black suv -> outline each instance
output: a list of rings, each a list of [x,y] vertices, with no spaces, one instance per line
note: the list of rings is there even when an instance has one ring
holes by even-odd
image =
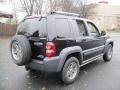
[[[18,26],[16,34],[11,41],[10,47],[11,51],[11,55],[13,59],[14,63],[20,66],[25,65],[26,69],[29,70],[37,70],[47,72],[58,72],[61,77],[64,83],[69,84],[73,82],[74,82],[78,75],[81,67],[93,61],[102,56],[105,62],[106,61],[110,61],[112,57],[113,51],[113,41],[104,31],[100,32],[93,22],[87,19],[81,18],[76,14],[64,12],[51,12],[51,13],[44,17],[40,16],[29,16],[25,18],[21,22]]]

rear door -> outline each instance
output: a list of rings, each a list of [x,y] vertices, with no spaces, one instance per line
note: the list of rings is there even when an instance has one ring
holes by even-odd
[[[94,56],[91,51],[92,47],[93,49],[94,47],[93,43],[92,45],[93,41],[94,38],[93,37],[89,35],[89,33],[87,29],[87,26],[84,20],[72,20],[71,23],[72,21],[73,32],[75,36],[76,44],[82,48],[83,52],[83,59],[86,60],[93,57]]]
[[[72,30],[74,34],[75,39],[77,44],[78,45],[82,48],[83,52],[83,57],[84,61],[96,56],[102,53],[104,48],[104,44],[105,42],[104,37],[100,36],[100,34],[97,28],[92,22],[87,22],[86,20],[82,20],[78,19],[76,20],[71,20],[71,24],[73,28],[73,30]]]

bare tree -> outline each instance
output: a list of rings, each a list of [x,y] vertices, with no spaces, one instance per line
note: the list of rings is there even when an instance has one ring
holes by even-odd
[[[34,11],[35,14],[39,14],[40,16],[42,8],[44,2],[41,0],[35,0],[35,4]]]
[[[41,0],[20,0],[20,2],[22,6],[22,7],[25,11],[27,14],[28,15],[37,14],[41,14],[42,4],[43,6],[43,1]]]
[[[72,12],[72,8],[74,7],[73,2],[73,0],[62,0],[62,2],[61,7],[63,11],[68,12]]]
[[[50,5],[51,10],[49,11],[55,11],[59,10],[67,12],[77,13],[80,14],[81,17],[88,18],[90,14],[91,16],[94,12],[92,10],[96,5],[97,4],[93,4],[89,2],[86,0],[48,0],[51,2],[49,3]]]
[[[49,0],[50,11],[55,11],[59,10],[69,12],[71,12],[71,8],[73,4],[72,5],[72,0]]]
[[[50,11],[56,11],[60,9],[61,0],[48,0],[47,6],[48,5],[49,5]]]
[[[26,11],[27,15],[32,15],[33,11],[34,1],[36,0],[20,0],[20,2],[24,10]]]
[[[81,17],[87,18],[95,13],[92,9],[95,8],[96,4],[87,2],[87,0],[77,0],[77,3],[76,7],[77,7],[76,11],[79,15],[80,14]]]

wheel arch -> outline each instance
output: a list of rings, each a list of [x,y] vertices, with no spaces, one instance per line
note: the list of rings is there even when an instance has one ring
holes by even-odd
[[[74,56],[72,57],[76,57],[78,60],[80,65],[82,63],[81,59],[81,55],[80,52],[76,52],[69,54],[66,58],[64,64],[68,58]]]
[[[113,48],[114,43],[112,42],[107,43],[112,45]]]
[[[113,48],[114,44],[114,43],[112,39],[107,39],[105,44],[104,55],[107,49],[107,45],[111,44]]]
[[[79,61],[80,65],[82,63],[83,59],[82,48],[79,46],[71,46],[73,47],[68,47],[62,50],[59,56],[60,56],[60,62],[57,70],[58,72],[61,71],[67,59],[71,56],[72,56],[76,57]]]

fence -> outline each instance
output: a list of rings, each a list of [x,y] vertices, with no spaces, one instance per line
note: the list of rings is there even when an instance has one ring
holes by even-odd
[[[18,25],[14,24],[8,24],[0,23],[0,36],[13,36],[16,32],[16,26]]]

